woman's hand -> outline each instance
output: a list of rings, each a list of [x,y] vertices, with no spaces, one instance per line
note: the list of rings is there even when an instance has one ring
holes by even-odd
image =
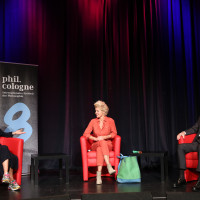
[[[20,135],[25,133],[27,132],[24,132],[20,129],[14,132],[11,133],[14,135]]]
[[[92,140],[97,141],[98,141],[98,138],[97,137],[93,137]]]
[[[97,137],[90,136],[89,139],[94,141],[98,141]]]
[[[180,132],[177,136],[177,140],[179,140],[181,136],[184,138],[186,133],[187,132],[184,131]]]
[[[97,139],[97,141],[100,141],[105,139],[105,137],[103,136],[98,136]]]

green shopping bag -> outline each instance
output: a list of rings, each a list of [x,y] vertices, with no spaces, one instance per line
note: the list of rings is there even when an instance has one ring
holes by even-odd
[[[141,182],[141,176],[139,166],[137,161],[137,157],[135,156],[123,156],[121,153],[120,156],[117,157],[120,158],[120,162],[118,167],[117,182],[122,183],[130,183]]]

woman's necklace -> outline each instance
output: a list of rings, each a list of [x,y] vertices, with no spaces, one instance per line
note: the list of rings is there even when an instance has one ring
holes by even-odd
[[[101,130],[103,128],[103,124],[104,118],[101,118],[100,121],[100,125],[99,123]]]

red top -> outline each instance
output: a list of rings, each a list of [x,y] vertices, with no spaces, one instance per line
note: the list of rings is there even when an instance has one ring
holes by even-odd
[[[95,137],[102,136],[111,135],[111,138],[114,138],[117,134],[117,132],[114,120],[111,118],[105,116],[104,118],[102,130],[100,127],[100,120],[97,118],[91,120],[83,135],[84,136],[88,139],[90,136],[91,132],[93,132],[93,136]]]

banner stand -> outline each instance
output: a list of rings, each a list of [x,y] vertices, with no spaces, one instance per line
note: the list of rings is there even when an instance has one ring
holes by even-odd
[[[30,174],[31,154],[38,154],[38,66],[34,65],[14,63],[0,62],[0,78],[1,82],[0,93],[0,128],[5,132],[12,132],[17,130],[23,128],[26,133],[21,135],[15,136],[24,140],[24,146],[23,163],[22,174]]]

